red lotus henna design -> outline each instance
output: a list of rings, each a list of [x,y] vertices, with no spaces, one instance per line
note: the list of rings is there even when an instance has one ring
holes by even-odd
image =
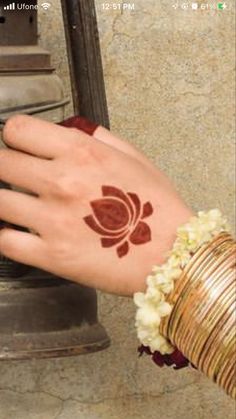
[[[107,248],[114,246],[121,243],[116,249],[118,257],[124,257],[129,251],[129,242],[135,245],[139,245],[151,241],[151,231],[149,226],[142,220],[153,213],[153,208],[150,202],[146,202],[143,206],[138,196],[134,193],[125,193],[121,190],[112,186],[102,186],[102,190],[103,198],[90,202],[93,212],[94,213],[85,217],[84,218],[85,223],[93,230],[97,233],[102,235],[101,242],[102,247]]]

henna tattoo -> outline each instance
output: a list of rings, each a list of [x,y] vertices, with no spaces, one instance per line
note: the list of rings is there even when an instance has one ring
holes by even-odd
[[[139,245],[151,241],[151,231],[149,226],[142,220],[150,216],[153,212],[153,208],[150,202],[146,202],[143,206],[136,193],[125,193],[121,190],[112,186],[102,186],[102,193],[103,197],[90,203],[93,213],[85,217],[84,218],[85,223],[93,230],[97,233],[102,235],[101,242],[102,247],[107,248],[114,246],[121,243],[116,249],[118,257],[122,257],[128,254],[129,250],[129,242],[135,245]]]

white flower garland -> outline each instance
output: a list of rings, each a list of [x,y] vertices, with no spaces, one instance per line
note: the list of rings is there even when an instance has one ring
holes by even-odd
[[[174,282],[180,275],[185,265],[189,262],[191,255],[202,245],[210,241],[222,231],[228,231],[229,227],[226,220],[218,209],[213,209],[208,212],[198,211],[198,216],[192,217],[188,223],[178,228],[177,233],[177,238],[175,242],[168,261],[162,266],[154,266],[151,274],[146,279],[147,286],[146,293],[138,292],[134,294],[134,302],[137,307],[136,320],[135,325],[137,329],[138,337],[142,344],[149,347],[153,353],[156,350],[163,354],[169,354],[173,352],[174,348],[163,335],[161,335],[159,330],[161,319],[166,316],[170,315],[172,308],[170,304],[165,301],[165,296],[171,292],[174,288]]]

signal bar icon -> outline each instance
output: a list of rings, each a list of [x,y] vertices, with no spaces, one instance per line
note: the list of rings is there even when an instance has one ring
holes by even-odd
[[[10,5],[4,6],[4,10],[15,10],[15,3],[11,3]]]

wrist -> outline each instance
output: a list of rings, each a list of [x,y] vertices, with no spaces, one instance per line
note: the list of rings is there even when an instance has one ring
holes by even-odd
[[[150,267],[157,265],[160,266],[167,262],[170,253],[172,249],[177,236],[177,231],[180,226],[188,222],[194,215],[193,211],[181,202],[181,205],[176,205],[172,215],[169,209],[168,219],[167,220],[165,208],[162,210],[156,209],[157,217],[150,221],[152,232],[152,240],[145,252],[143,252],[143,258],[140,254],[138,267],[139,271],[134,278],[132,291],[129,296],[133,296],[137,292],[145,292],[147,286],[146,279],[150,272]]]

